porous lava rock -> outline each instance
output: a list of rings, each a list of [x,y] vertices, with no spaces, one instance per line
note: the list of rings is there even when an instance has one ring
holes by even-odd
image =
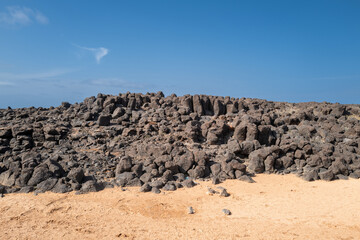
[[[349,176],[356,179],[360,177],[360,106],[313,102],[297,103],[275,102],[257,99],[224,97],[203,95],[165,96],[162,92],[141,94],[128,92],[115,95],[100,94],[85,99],[80,103],[71,104],[66,102],[57,107],[37,108],[0,109],[0,193],[25,192],[35,191],[39,193],[47,191],[60,192],[77,191],[81,193],[91,192],[114,186],[141,186],[141,191],[148,192],[174,191],[178,188],[195,186],[196,181],[203,179],[212,179],[216,183],[229,179],[237,179],[249,182],[254,182],[251,177],[258,173],[296,174],[307,181],[345,179]]]

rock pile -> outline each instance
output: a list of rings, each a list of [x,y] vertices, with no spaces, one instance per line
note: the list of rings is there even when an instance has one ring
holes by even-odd
[[[320,179],[328,180],[360,177],[360,126],[359,122],[360,106],[323,103],[286,103],[244,98],[240,99],[202,95],[186,95],[178,98],[175,94],[165,97],[162,92],[144,94],[126,93],[115,96],[100,94],[95,97],[86,98],[83,102],[74,104],[64,103],[58,107],[42,108],[0,109],[0,193],[21,192],[39,192],[50,191],[63,193],[74,190],[81,192],[97,191],[106,187],[119,186],[141,186],[141,191],[152,191],[158,194],[161,190],[172,191],[184,186],[189,187],[195,186],[194,179],[212,178],[215,183],[227,179],[240,179],[251,182],[251,175],[264,172],[281,174],[294,173],[309,181]]]

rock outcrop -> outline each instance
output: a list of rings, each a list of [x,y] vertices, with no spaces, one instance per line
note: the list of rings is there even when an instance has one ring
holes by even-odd
[[[74,190],[81,192],[98,191],[106,187],[121,186],[141,186],[141,191],[152,191],[157,193],[161,190],[172,191],[182,187],[193,187],[195,179],[211,178],[216,182],[228,179],[238,179],[252,182],[251,175],[258,173],[296,174],[309,181],[320,179],[328,181],[336,179],[360,178],[360,106],[325,103],[293,103],[273,102],[256,99],[221,97],[201,95],[187,95],[178,97],[174,94],[166,97],[162,92],[144,94],[126,93],[115,96],[100,94],[96,97],[88,97],[81,103],[63,103],[58,107],[42,108],[0,109],[0,193],[43,191],[66,192]]]

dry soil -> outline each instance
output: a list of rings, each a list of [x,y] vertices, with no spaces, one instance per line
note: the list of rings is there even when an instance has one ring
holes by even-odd
[[[214,186],[209,182],[199,182],[199,185],[191,189],[180,189],[174,192],[164,192],[160,194],[148,193],[140,193],[138,188],[128,188],[124,192],[119,188],[109,189],[96,193],[92,193],[83,195],[46,193],[37,195],[31,194],[9,194],[0,199],[0,239],[159,239],[346,239],[360,239],[360,180],[342,180],[330,182],[319,181],[313,182],[306,182],[296,176],[290,175],[283,176],[275,175],[257,175],[253,184],[233,180]],[[226,187],[231,196],[226,198],[215,195],[206,194],[208,185],[214,189],[218,186]],[[190,205],[194,208],[195,214],[189,215],[186,210]],[[229,209],[233,215],[227,216],[222,213],[223,208]]]

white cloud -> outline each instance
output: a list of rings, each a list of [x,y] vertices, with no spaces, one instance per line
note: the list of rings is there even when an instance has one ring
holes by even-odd
[[[37,10],[34,10],[26,7],[14,6],[8,6],[10,7],[6,7],[6,11],[2,12],[0,12],[0,23],[1,23],[9,25],[27,25],[32,23],[35,22],[42,24],[47,24],[49,21],[47,17]]]
[[[91,48],[79,46],[74,44],[76,47],[89,51],[93,53],[96,60],[99,65],[101,59],[109,53],[109,49],[103,47],[95,48]]]
[[[55,70],[52,70],[44,72],[32,73],[12,73],[0,72],[0,86],[12,86],[16,85],[18,81],[22,81],[41,80],[50,80],[53,78],[69,73],[74,71],[75,70],[67,69],[59,69]]]
[[[0,86],[14,86],[15,84],[11,82],[5,81],[0,81]]]

